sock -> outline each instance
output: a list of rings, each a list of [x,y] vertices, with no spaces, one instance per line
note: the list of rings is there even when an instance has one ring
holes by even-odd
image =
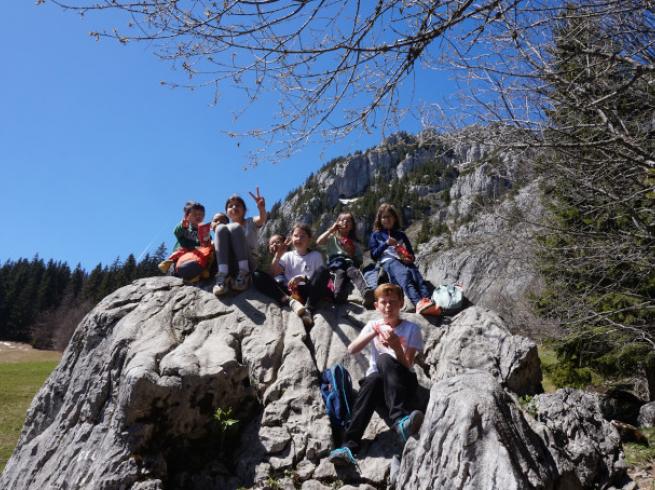
[[[238,267],[240,271],[250,272],[249,271],[249,264],[248,260],[242,260],[238,261]]]
[[[219,264],[218,267],[218,272],[221,273],[227,274],[229,271],[228,265],[226,264]]]

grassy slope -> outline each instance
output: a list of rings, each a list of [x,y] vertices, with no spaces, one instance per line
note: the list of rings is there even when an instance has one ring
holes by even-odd
[[[58,363],[61,356],[60,353],[44,351],[28,350],[21,351],[17,350],[8,351],[0,349],[0,472],[2,471],[18,440],[27,410],[35,394]]]

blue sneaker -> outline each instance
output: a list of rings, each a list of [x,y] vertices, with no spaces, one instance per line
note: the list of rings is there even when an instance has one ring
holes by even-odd
[[[394,427],[401,439],[403,443],[407,442],[408,438],[414,435],[419,431],[423,421],[424,415],[421,411],[415,410],[408,415],[402,418],[396,423]]]
[[[348,447],[342,447],[331,451],[328,459],[336,466],[357,465],[357,462],[353,455],[351,451]]]

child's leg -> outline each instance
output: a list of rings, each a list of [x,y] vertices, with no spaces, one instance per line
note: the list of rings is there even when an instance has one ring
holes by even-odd
[[[363,296],[364,296],[366,292],[370,289],[367,284],[359,268],[353,266],[349,266],[346,272],[348,277]]]
[[[309,280],[308,289],[308,296],[306,304],[307,308],[311,311],[316,309],[320,300],[329,293],[327,286],[330,276],[330,272],[328,268],[324,266],[322,266],[317,269]]]
[[[216,226],[214,245],[216,253],[216,257],[218,266],[218,273],[226,276],[229,272],[229,262],[231,242],[230,237],[230,232],[227,225],[221,225]]]
[[[389,276],[390,282],[397,284],[402,288],[405,294],[414,305],[418,303],[422,297],[417,288],[411,268],[399,261],[394,259],[386,261],[383,265]]]
[[[332,268],[331,271],[334,275],[334,296],[335,302],[340,303],[344,303],[347,301],[348,281],[348,277],[345,270],[341,266],[336,268]]]
[[[418,287],[419,293],[421,296],[421,298],[431,298],[432,292],[429,286],[424,279],[418,268],[415,265],[410,268],[411,270],[414,282]]]
[[[411,403],[418,385],[416,375],[391,356],[387,354],[383,354],[378,357],[377,364],[378,370],[383,381],[385,403],[389,411],[389,417],[394,424],[412,411]]]
[[[242,226],[237,223],[231,223],[226,227],[229,229],[231,249],[237,262],[239,271],[244,271],[248,272],[250,270],[248,261],[249,257],[249,250],[246,239],[245,232]]]
[[[283,304],[283,301],[287,294],[282,288],[280,284],[270,275],[262,271],[257,270],[253,272],[253,283],[256,289],[267,296],[273,299],[280,304]]]
[[[383,382],[381,377],[377,372],[369,375],[361,382],[359,392],[353,407],[351,420],[346,429],[344,439],[344,446],[349,448],[352,452],[357,452],[363,435],[377,406],[384,402],[384,395]]]

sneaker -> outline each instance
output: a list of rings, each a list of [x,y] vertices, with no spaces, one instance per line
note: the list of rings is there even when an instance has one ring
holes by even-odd
[[[158,268],[163,274],[167,274],[169,270],[174,263],[172,260],[166,260],[163,261],[158,264]]]
[[[236,277],[231,284],[233,289],[236,291],[244,291],[249,288],[250,282],[250,272],[242,270],[238,272]]]
[[[404,444],[408,439],[410,437],[418,433],[423,421],[424,415],[420,410],[413,410],[411,414],[400,419],[394,426],[395,430],[400,437]]]
[[[304,315],[306,310],[304,306],[301,302],[293,298],[289,300],[289,304],[293,312],[294,311],[300,318]]]
[[[353,455],[351,451],[348,447],[343,447],[331,451],[331,452],[328,458],[331,463],[336,466],[340,466],[357,465],[357,462]]]
[[[375,295],[374,290],[369,288],[364,291],[363,298],[363,304],[364,308],[369,309],[373,309],[375,301]]]
[[[305,327],[309,329],[313,327],[314,325],[314,321],[311,313],[307,310],[305,310],[305,312],[301,315],[301,319]]]
[[[432,299],[428,298],[422,298],[416,305],[416,313],[421,314],[425,314],[424,311],[435,305],[434,301]]]
[[[221,296],[225,294],[229,291],[228,278],[226,273],[218,273],[216,277],[216,281],[212,291],[215,296]]]

